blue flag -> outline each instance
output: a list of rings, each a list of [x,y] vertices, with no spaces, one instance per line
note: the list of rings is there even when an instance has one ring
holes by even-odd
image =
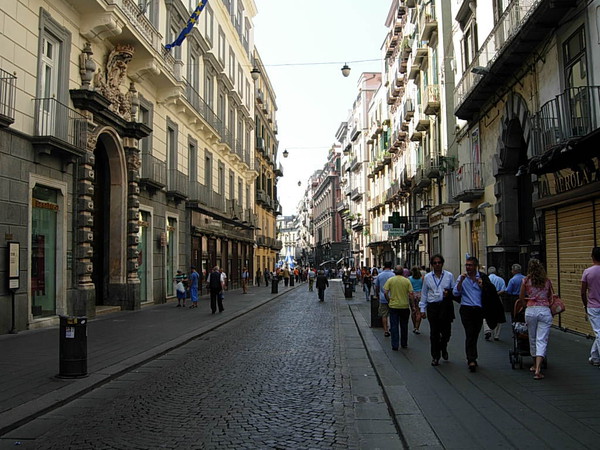
[[[190,17],[184,29],[180,33],[178,37],[170,44],[168,44],[164,47],[168,50],[176,46],[180,46],[197,22],[200,14],[208,2],[208,0],[200,0],[196,8]]]

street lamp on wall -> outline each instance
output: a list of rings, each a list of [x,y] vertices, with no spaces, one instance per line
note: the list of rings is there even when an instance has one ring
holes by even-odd
[[[289,154],[288,150],[286,148],[282,154],[284,158],[287,158]]]
[[[261,73],[259,69],[257,67],[253,67],[250,73],[252,78],[254,81],[258,80],[259,77]]]

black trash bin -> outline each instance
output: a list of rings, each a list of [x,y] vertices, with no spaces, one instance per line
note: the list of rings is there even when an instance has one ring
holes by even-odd
[[[353,294],[353,282],[350,280],[348,280],[344,282],[344,297],[348,299],[348,298],[352,298]]]
[[[59,372],[58,377],[69,378],[83,377],[87,376],[87,317],[60,316],[59,336]]]
[[[382,326],[382,321],[381,317],[378,316],[379,304],[379,298],[375,295],[371,295],[370,299],[371,305],[371,328],[381,328]]]
[[[273,294],[278,293],[278,284],[279,280],[278,277],[274,276],[273,278],[272,276],[272,288],[271,293]]]

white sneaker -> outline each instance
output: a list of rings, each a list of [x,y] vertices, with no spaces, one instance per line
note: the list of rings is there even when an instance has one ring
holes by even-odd
[[[600,366],[600,361],[596,360],[594,360],[591,358],[588,359],[589,363],[590,364],[597,367]]]

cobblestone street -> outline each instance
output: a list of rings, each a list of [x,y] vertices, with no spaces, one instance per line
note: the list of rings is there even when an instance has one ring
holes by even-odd
[[[295,290],[277,301],[273,302],[131,372],[34,421],[41,427],[48,426],[49,431],[35,440],[21,443],[28,448],[285,448],[355,448],[357,441],[353,420],[349,381],[343,370],[339,343],[336,337],[337,322],[335,311],[339,307],[329,294],[326,302],[320,304],[313,293],[307,293],[305,288]]]

